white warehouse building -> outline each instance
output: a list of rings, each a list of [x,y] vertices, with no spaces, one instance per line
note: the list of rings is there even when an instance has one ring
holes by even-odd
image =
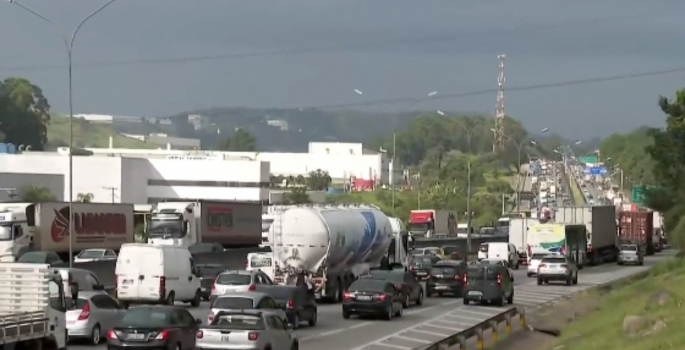
[[[97,154],[126,157],[192,159],[232,160],[238,159],[269,162],[271,175],[291,176],[306,175],[310,172],[320,169],[327,172],[335,182],[344,182],[354,178],[369,180],[374,180],[383,184],[388,184],[390,180],[390,167],[389,157],[384,153],[364,149],[361,143],[338,143],[310,142],[308,153],[240,152],[167,150],[163,149],[128,149],[106,148],[88,148],[87,150]],[[396,179],[401,177],[396,175]]]
[[[90,156],[81,156],[73,155],[73,200],[80,194],[93,194],[93,202],[153,203],[166,200],[183,199],[205,199],[251,201],[258,201],[264,204],[269,202],[269,183],[270,171],[268,162],[248,160],[229,160],[148,159],[136,157],[94,155]],[[27,186],[38,186],[47,188],[60,200],[67,200],[69,195],[69,174],[68,155],[44,152],[28,152],[21,154],[0,154],[0,187],[3,189],[1,199],[5,201],[14,190],[18,191]]]

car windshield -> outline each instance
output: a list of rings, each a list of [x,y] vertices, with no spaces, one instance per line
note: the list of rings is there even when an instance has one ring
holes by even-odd
[[[456,267],[452,266],[434,266],[431,270],[431,274],[435,275],[436,274],[457,274],[458,269]]]
[[[29,252],[27,253],[26,253],[20,257],[19,262],[28,263],[45,263],[46,259],[46,254],[42,252]]]
[[[92,258],[99,258],[103,257],[104,253],[104,251],[96,250],[85,250],[80,253],[77,257],[79,258],[83,258],[87,259]]]
[[[238,314],[229,314],[227,315],[220,315],[213,320],[212,325],[218,326],[222,328],[238,330],[264,330],[264,323],[261,317],[252,315]]]
[[[254,309],[254,303],[253,299],[249,298],[241,297],[221,297],[217,298],[213,305],[213,308],[222,309]]]
[[[119,327],[128,328],[163,328],[171,326],[171,310],[151,308],[149,307],[139,307],[128,309],[118,325]]]
[[[420,257],[415,257],[412,262],[412,265],[415,267],[422,268],[426,268],[431,266],[433,261],[435,261],[431,258],[425,257],[424,258]]]
[[[497,274],[496,269],[491,267],[485,266],[477,266],[475,267],[469,267],[467,274],[469,280],[483,280],[487,278],[488,280],[492,280],[496,279]]]
[[[404,272],[391,272],[379,271],[377,272],[373,272],[371,278],[373,279],[389,281],[398,282],[402,282],[404,278],[403,273]]]
[[[249,285],[251,282],[251,276],[244,274],[222,274],[217,277],[216,284],[223,285]]]
[[[356,281],[349,287],[349,291],[357,291],[378,292],[384,292],[388,282],[384,281],[369,279],[362,279]]]
[[[542,259],[542,263],[546,263],[561,264],[566,263],[566,259],[562,257],[548,257]]]

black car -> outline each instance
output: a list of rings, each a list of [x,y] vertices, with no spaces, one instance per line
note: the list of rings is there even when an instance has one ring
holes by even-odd
[[[409,271],[413,273],[418,279],[423,281],[427,280],[431,277],[429,273],[433,264],[440,261],[440,257],[433,255],[417,255],[412,257],[409,268]]]
[[[227,269],[224,265],[218,264],[198,264],[197,267],[200,275],[201,293],[201,298],[206,301],[209,300],[211,294],[211,290],[215,280],[219,274]]]
[[[361,279],[352,283],[348,290],[343,294],[342,313],[343,319],[348,319],[353,315],[370,315],[380,317],[386,320],[390,320],[394,317],[401,317],[403,312],[403,307],[404,295],[390,282],[381,280],[367,279]]]
[[[287,320],[295,329],[299,328],[300,322],[307,322],[310,327],[316,326],[318,319],[318,310],[314,293],[308,291],[306,287],[301,286],[281,285],[276,285],[270,286],[265,285],[258,286],[257,290],[274,298],[281,308],[286,312]]]
[[[396,289],[399,289],[404,297],[403,304],[403,308],[408,308],[412,302],[419,306],[423,304],[424,294],[423,288],[412,273],[400,270],[390,271],[382,271],[378,270],[373,272],[366,278],[387,281],[393,283]]]
[[[463,304],[468,305],[471,301],[481,303],[486,302],[493,303],[498,306],[503,306],[505,299],[509,304],[513,304],[514,296],[514,291],[513,282],[510,278],[506,267],[499,265],[487,265],[478,264],[468,266],[466,274],[463,278],[464,284]]]
[[[168,306],[151,306],[147,307],[138,307],[129,309],[117,325],[107,332],[107,350],[141,349],[162,349],[191,350],[195,349],[196,334],[202,321],[193,317],[184,307]]]
[[[453,260],[444,260],[433,265],[430,271],[431,278],[427,282],[427,287],[428,295],[431,296],[435,295],[440,296],[447,294],[455,296],[462,296],[463,292],[463,277],[467,269],[467,264],[465,261]]]

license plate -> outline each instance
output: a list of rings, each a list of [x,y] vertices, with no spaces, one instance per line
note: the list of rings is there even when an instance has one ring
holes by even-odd
[[[442,278],[445,276],[443,275],[435,275],[436,278]]]
[[[204,287],[202,287],[201,289],[202,291],[206,291],[210,288]]]
[[[228,343],[229,341],[229,336],[227,335],[222,335],[221,338],[221,342],[225,342]]]
[[[449,288],[448,286],[436,286],[435,289],[438,290],[445,290]]]
[[[428,274],[424,272],[423,272],[417,272],[417,275],[422,276],[424,276]]]
[[[370,296],[357,296],[356,299],[361,300],[367,301],[372,300],[372,297]]]
[[[145,339],[146,334],[128,334],[127,337],[127,339],[136,340],[141,340]]]
[[[123,279],[122,284],[126,285],[134,283],[133,282],[133,280],[124,280]]]
[[[482,296],[483,294],[482,292],[478,291],[470,291],[469,290],[468,295],[473,296]]]

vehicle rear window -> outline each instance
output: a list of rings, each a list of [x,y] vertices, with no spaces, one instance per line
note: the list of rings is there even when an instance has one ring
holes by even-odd
[[[213,308],[222,309],[253,309],[254,307],[253,303],[253,299],[249,298],[239,297],[221,297],[217,298],[213,305]]]
[[[99,258],[103,257],[104,253],[104,251],[92,250],[85,250],[78,254],[77,258],[82,258],[86,259],[91,258]]]
[[[349,291],[359,291],[380,292],[384,292],[386,288],[388,282],[384,281],[369,279],[362,279],[354,282],[352,284],[349,288]]]
[[[222,285],[249,285],[251,282],[251,275],[235,274],[222,274],[217,277],[216,283]]]
[[[481,244],[479,248],[480,251],[483,252],[488,252],[489,245],[487,244]]]
[[[118,324],[119,327],[144,328],[164,328],[172,326],[170,320],[171,318],[171,309],[160,309],[145,307],[138,307],[127,310],[124,316]]]
[[[496,279],[497,273],[495,268],[484,266],[479,267],[472,267],[468,269],[467,273],[469,280],[492,280]]]
[[[545,254],[533,254],[531,258],[532,259],[540,260],[544,258]]]
[[[621,250],[626,251],[637,251],[637,246],[623,246],[622,245]]]
[[[69,309],[72,310],[76,310],[83,309],[88,302],[88,300],[86,299],[78,298],[75,303],[71,303],[72,299],[71,298],[67,298],[67,305],[69,305]]]
[[[449,246],[447,247],[443,247],[443,251],[446,255],[450,255],[453,253],[459,253],[459,248],[457,247],[453,247]]]
[[[217,276],[227,268],[224,267],[219,265],[215,266],[209,265],[201,265],[197,267],[202,277],[208,277]]]
[[[549,257],[547,258],[543,258],[542,261],[544,263],[548,263],[561,264],[566,263],[566,259],[562,257]]]
[[[268,295],[277,300],[281,301],[290,299],[294,298],[296,291],[301,287],[287,286],[275,286],[267,288],[269,289],[265,291]]]
[[[385,272],[380,271],[376,272],[372,272],[371,279],[374,279],[379,280],[400,282],[404,280],[404,276],[402,271],[401,273],[395,272]]]
[[[261,317],[257,316],[240,314],[231,314],[227,315],[221,315],[213,319],[212,325],[216,325],[225,328],[237,330],[264,330],[264,323]]]
[[[431,274],[452,274],[450,275],[458,274],[458,270],[456,267],[452,266],[434,266],[431,270]]]
[[[430,267],[432,264],[433,259],[431,258],[425,257],[427,258],[421,258],[415,257],[412,261],[412,265],[416,267],[422,268],[425,267]]]

